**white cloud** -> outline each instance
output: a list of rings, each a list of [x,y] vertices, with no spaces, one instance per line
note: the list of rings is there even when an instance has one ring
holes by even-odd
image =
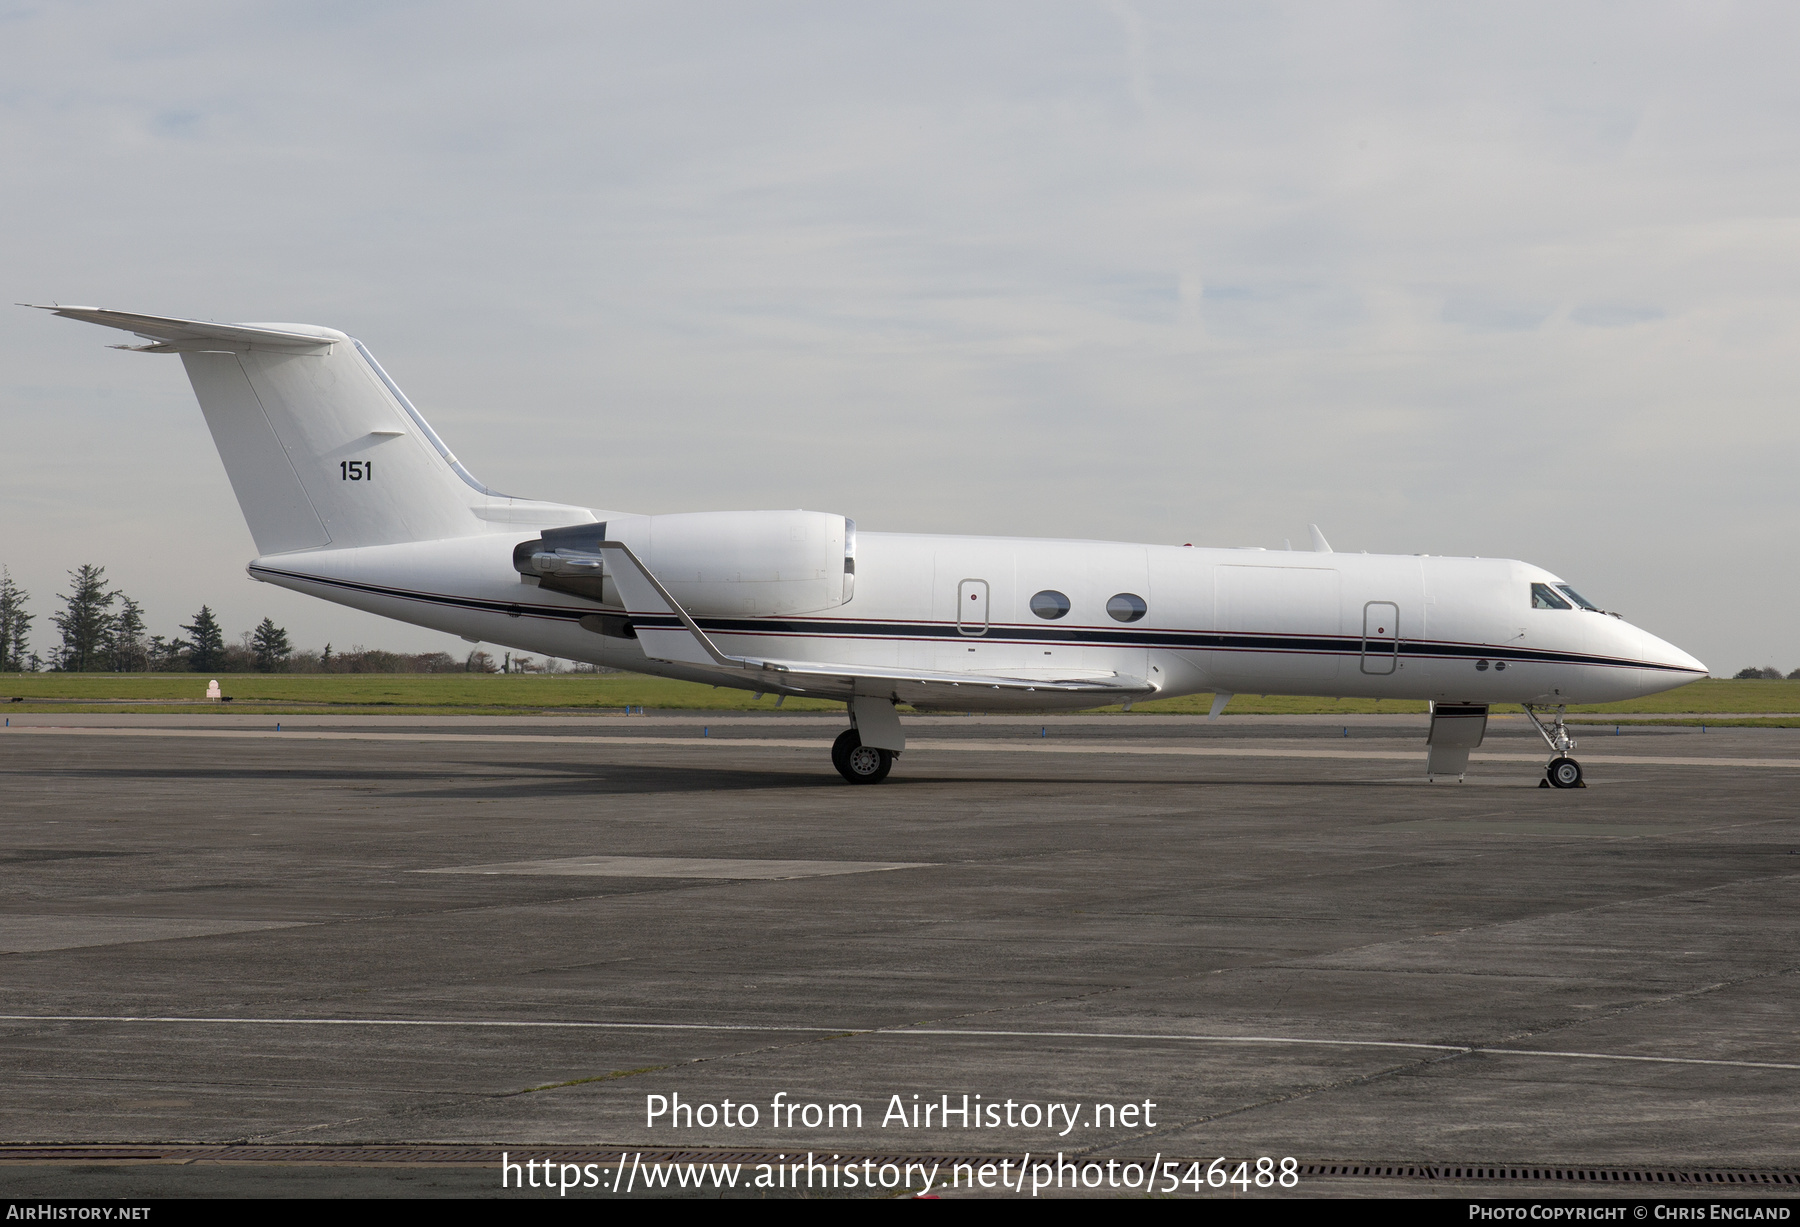
[[[846,512],[868,527],[1278,544],[1318,519],[1338,547],[1520,556],[1544,563],[1715,665],[1800,664],[1791,551],[1796,298],[1799,87],[1786,60],[1799,19],[1783,6],[1044,5],[930,6],[347,6],[291,12],[226,5],[100,3],[14,10],[0,21],[0,206],[13,295],[235,319],[285,319],[345,326],[367,342],[475,472],[497,488],[641,510],[807,504]],[[270,611],[302,641],[434,646],[439,640],[243,581],[250,543],[175,363],[106,352],[93,330],[20,312],[0,334],[4,560],[47,609],[64,567],[101,561],[169,628],[206,600],[246,627]]]

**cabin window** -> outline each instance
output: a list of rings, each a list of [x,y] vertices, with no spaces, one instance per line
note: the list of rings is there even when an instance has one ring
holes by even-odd
[[[1147,610],[1146,602],[1140,596],[1129,593],[1121,593],[1109,598],[1106,607],[1107,613],[1116,620],[1122,622],[1134,622],[1144,617]]]
[[[1568,610],[1573,607],[1548,585],[1543,583],[1533,583],[1531,587],[1533,609],[1547,609]]]
[[[1054,620],[1064,616],[1071,610],[1071,602],[1065,594],[1054,590],[1042,590],[1030,597],[1029,608],[1033,614],[1043,619]]]
[[[1560,592],[1571,600],[1582,609],[1601,612],[1598,607],[1575,591],[1572,587],[1566,584],[1559,584],[1555,586]]]

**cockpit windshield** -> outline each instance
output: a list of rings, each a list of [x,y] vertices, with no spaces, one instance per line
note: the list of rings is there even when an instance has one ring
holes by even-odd
[[[1558,583],[1556,586],[1559,591],[1566,596],[1582,609],[1598,612],[1601,612],[1599,608],[1578,593],[1570,585]]]
[[[1545,609],[1568,610],[1573,607],[1552,589],[1550,585],[1542,583],[1532,583],[1531,588],[1533,609]]]

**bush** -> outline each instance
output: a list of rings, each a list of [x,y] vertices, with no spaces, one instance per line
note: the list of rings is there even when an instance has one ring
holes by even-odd
[[[296,652],[289,658],[287,671],[297,673],[441,673],[464,671],[464,663],[443,652],[404,654],[357,646],[349,652],[326,655],[309,651]]]

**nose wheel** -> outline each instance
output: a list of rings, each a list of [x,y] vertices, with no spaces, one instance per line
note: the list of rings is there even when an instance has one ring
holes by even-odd
[[[1551,760],[1546,769],[1546,782],[1549,786],[1559,788],[1577,788],[1584,787],[1581,767],[1575,759],[1564,756],[1560,756]]]
[[[863,745],[856,729],[852,728],[841,733],[834,742],[832,750],[833,765],[850,784],[876,784],[882,782],[891,771],[896,755],[893,751]]]
[[[1532,705],[1523,704],[1524,711],[1551,750],[1553,755],[1546,768],[1545,777],[1538,786],[1564,789],[1585,788],[1581,766],[1569,753],[1577,743],[1568,733],[1564,720],[1566,707],[1559,705],[1551,722],[1547,726],[1538,716]]]

